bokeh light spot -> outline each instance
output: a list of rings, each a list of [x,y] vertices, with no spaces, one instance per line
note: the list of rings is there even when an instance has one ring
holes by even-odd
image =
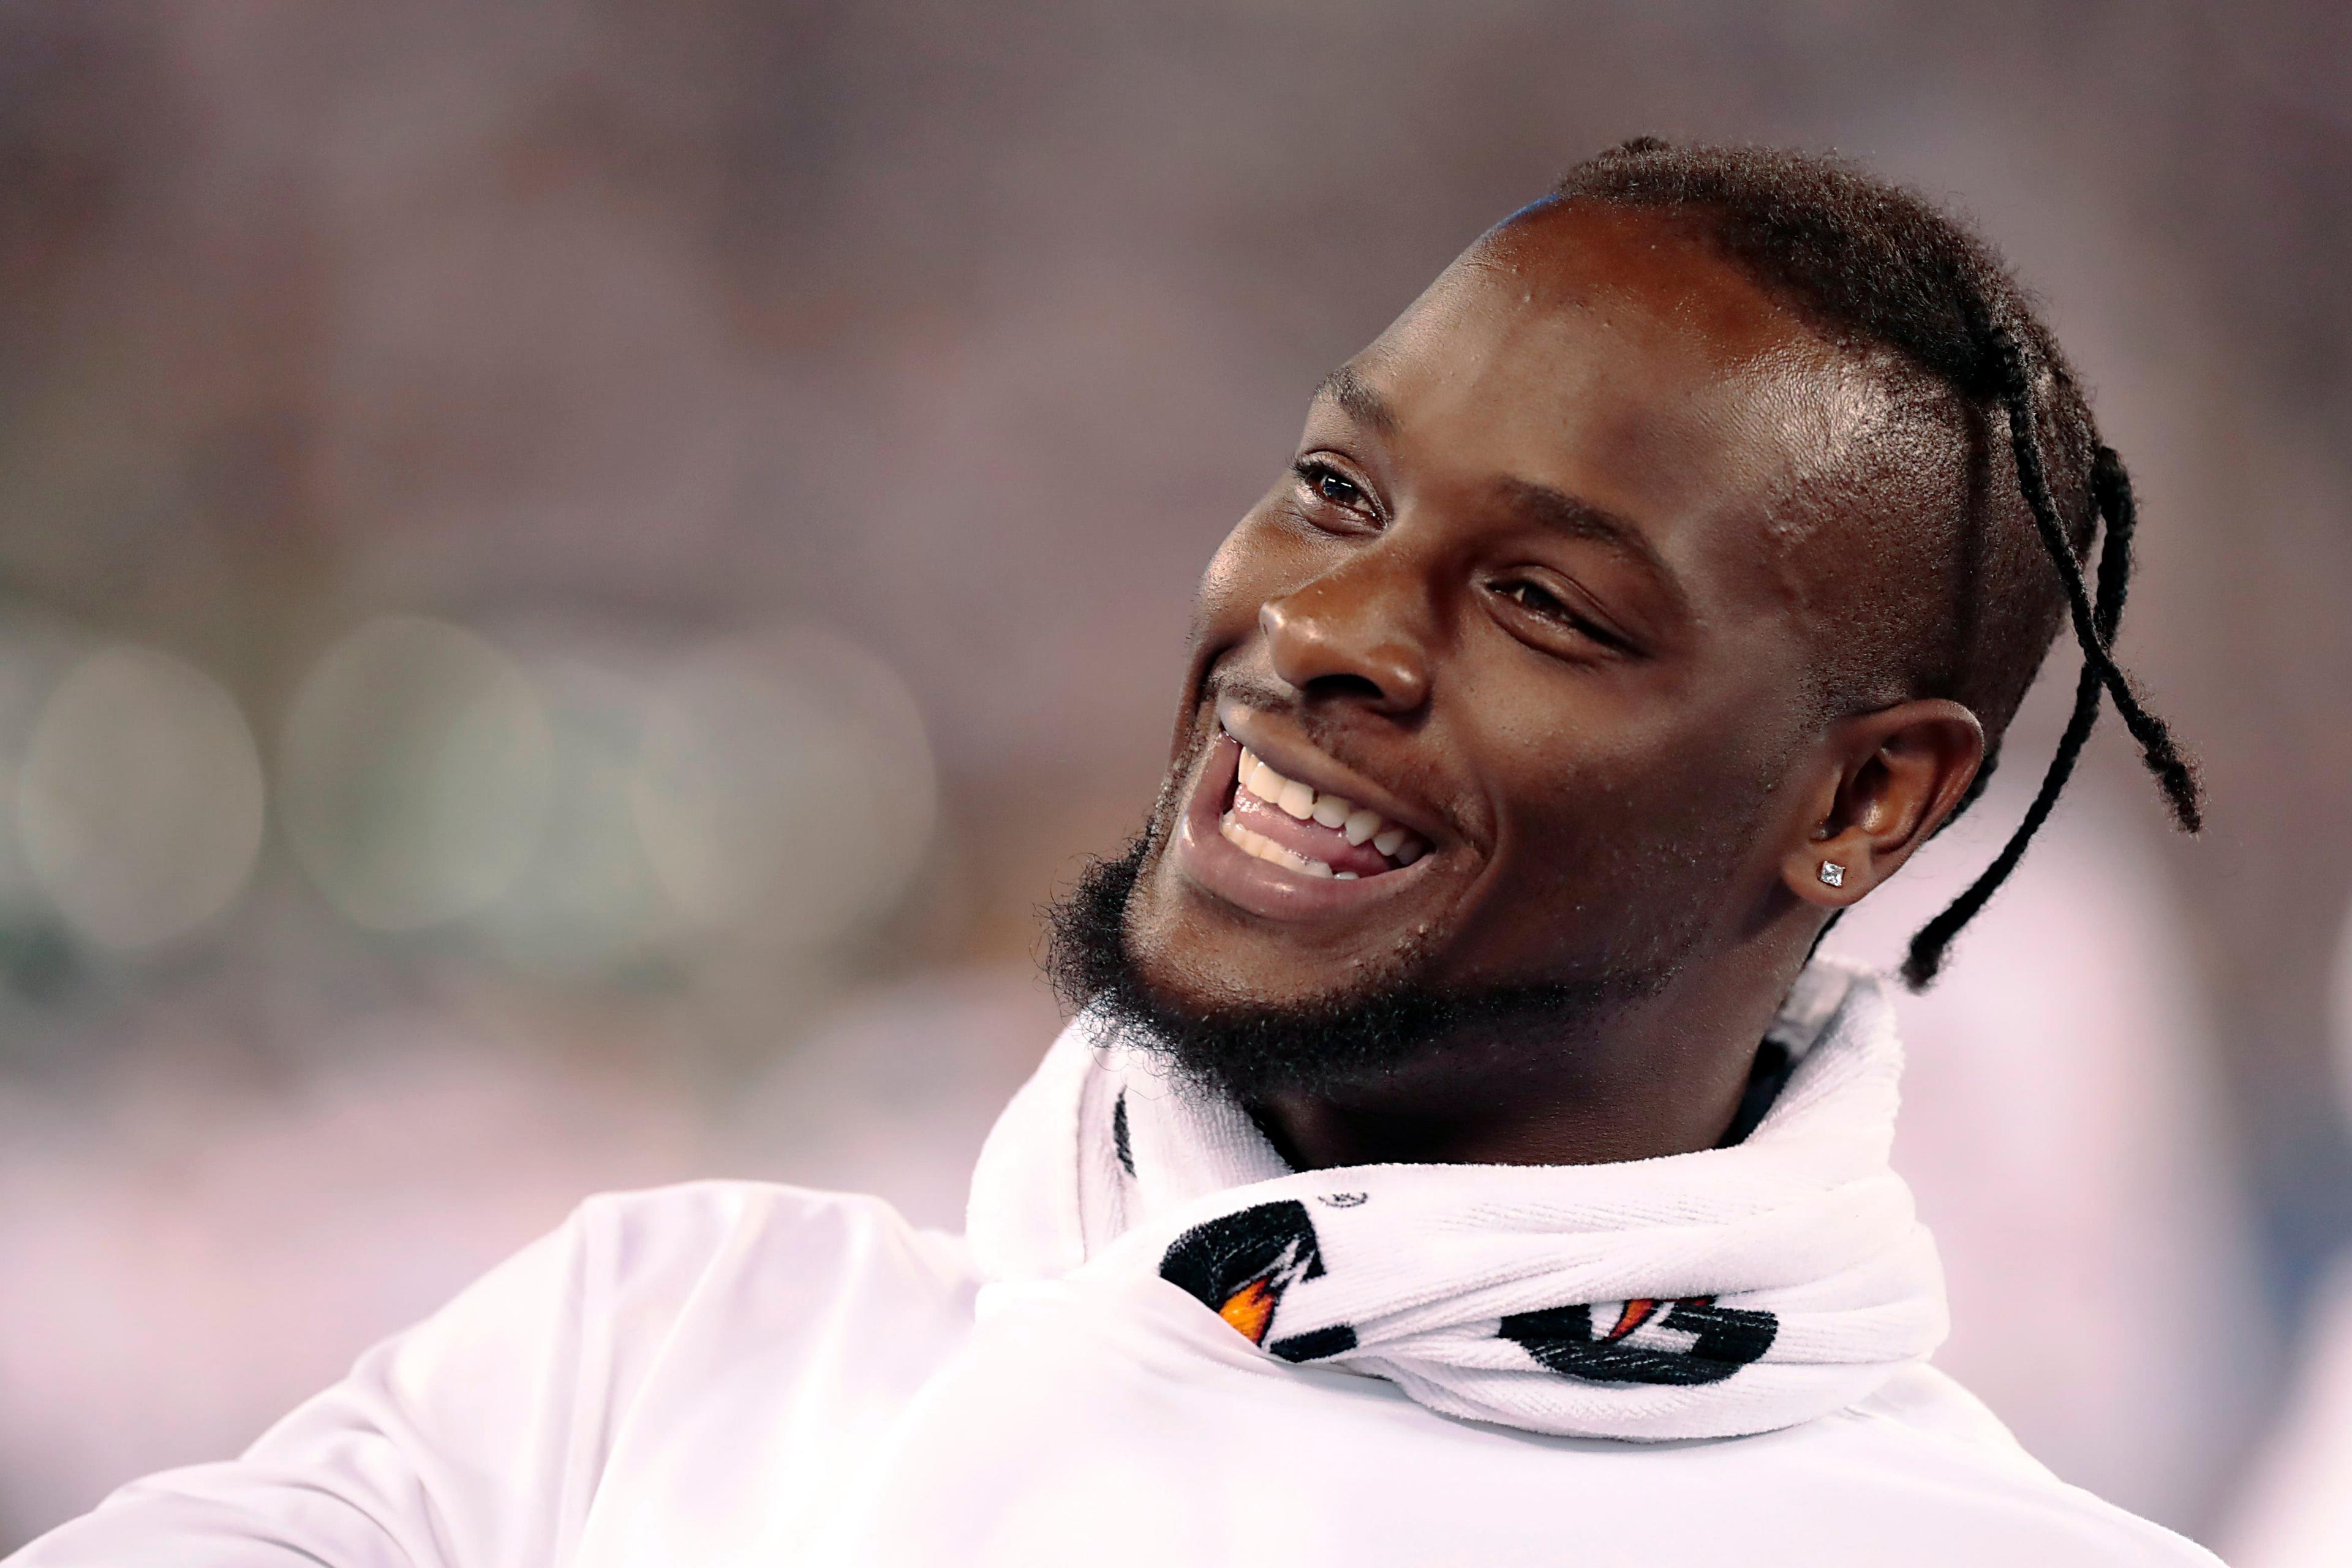
[[[574,981],[591,974],[660,973],[681,922],[655,877],[632,799],[646,714],[648,679],[634,649],[576,637],[558,652],[518,648],[547,705],[553,747],[551,791],[543,826],[530,862],[507,893],[475,917],[490,942],[509,960],[526,969]]]
[[[234,700],[212,679],[182,659],[152,649],[119,647],[101,650],[75,668],[48,696],[30,741],[17,785],[17,812],[24,850],[36,879],[79,936],[110,948],[142,948],[178,935],[218,913],[239,894],[250,875],[262,837],[265,812],[263,772],[249,729]]]
[[[927,853],[937,811],[935,766],[919,710],[898,676],[874,656],[832,634],[798,626],[767,637],[719,647],[688,663],[656,698],[633,795],[642,833],[663,889],[688,919],[711,925],[751,924],[782,942],[811,945],[847,934],[891,909]]]
[[[364,625],[330,649],[305,679],[289,715],[281,742],[279,779],[287,834],[297,858],[325,896],[352,921],[374,930],[399,931],[429,926],[480,908],[501,895],[520,873],[541,833],[551,786],[551,737],[544,706],[519,667],[481,637],[455,626],[416,617],[383,617]]]

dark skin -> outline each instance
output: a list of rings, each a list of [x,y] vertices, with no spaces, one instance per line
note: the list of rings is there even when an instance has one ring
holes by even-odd
[[[1548,205],[1483,237],[1376,342],[1326,382],[1312,403],[1295,467],[1233,531],[1203,579],[1160,830],[1127,910],[1128,943],[1152,989],[1188,1006],[1302,1005],[1406,977],[1441,988],[1562,984],[1589,1000],[1542,1020],[1445,1040],[1399,1071],[1252,1108],[1298,1168],[1387,1162],[1569,1163],[1646,1158],[1712,1146],[1732,1119],[1759,1041],[1825,919],[1889,878],[1958,803],[1983,756],[1983,730],[1965,706],[1896,689],[1828,711],[1814,672],[1839,605],[1890,593],[1858,518],[1792,529],[1774,503],[1881,416],[1886,389],[1673,217]],[[1284,773],[1367,805],[1426,839],[1430,853],[1404,869],[1339,883],[1292,877],[1235,850],[1216,835],[1240,742]]]

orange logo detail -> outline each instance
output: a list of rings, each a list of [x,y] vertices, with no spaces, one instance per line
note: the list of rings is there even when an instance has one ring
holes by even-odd
[[[1228,1298],[1218,1310],[1218,1315],[1254,1344],[1262,1343],[1271,1321],[1277,1298],[1269,1279],[1260,1279],[1252,1281]]]
[[[1617,1321],[1604,1337],[1609,1340],[1620,1339],[1631,1332],[1652,1316],[1658,1305],[1657,1300],[1636,1299],[1623,1303]]]

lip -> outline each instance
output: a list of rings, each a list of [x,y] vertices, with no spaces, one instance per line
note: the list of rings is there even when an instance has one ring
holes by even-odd
[[[1351,881],[1312,876],[1253,857],[1222,837],[1218,824],[1238,773],[1241,742],[1223,728],[1213,738],[1178,825],[1171,852],[1177,869],[1191,882],[1216,898],[1263,919],[1289,922],[1317,922],[1351,920],[1410,894],[1439,858],[1433,851],[1407,867]],[[1267,764],[1284,772],[1281,764],[1269,759]]]

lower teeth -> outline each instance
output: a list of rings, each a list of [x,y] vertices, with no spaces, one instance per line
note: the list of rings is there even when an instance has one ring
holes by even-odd
[[[1253,857],[1311,876],[1339,880],[1360,879],[1360,874],[1352,871],[1336,871],[1328,864],[1297,853],[1241,825],[1227,815],[1220,820],[1220,835]]]

